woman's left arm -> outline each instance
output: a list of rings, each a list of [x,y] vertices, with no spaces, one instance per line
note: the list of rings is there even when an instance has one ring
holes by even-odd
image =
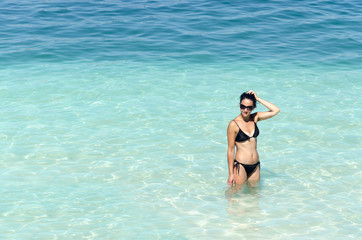
[[[275,105],[265,100],[264,100],[257,96],[257,94],[253,91],[252,90],[247,93],[250,93],[254,95],[257,101],[269,109],[269,111],[267,112],[257,112],[255,121],[256,120],[257,121],[265,120],[270,118],[276,115],[280,112],[280,109]]]

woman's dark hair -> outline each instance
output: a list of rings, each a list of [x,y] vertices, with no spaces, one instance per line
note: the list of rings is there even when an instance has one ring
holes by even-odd
[[[242,94],[241,93],[240,100],[240,105],[243,99],[248,99],[252,101],[253,101],[253,105],[255,109],[256,107],[256,101],[257,103],[255,96],[252,94],[245,92]]]

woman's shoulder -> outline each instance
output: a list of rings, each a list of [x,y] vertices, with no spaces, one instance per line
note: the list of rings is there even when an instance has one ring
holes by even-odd
[[[250,117],[251,120],[256,123],[258,122],[258,112],[251,114]]]
[[[236,125],[235,120],[236,119],[232,119],[229,123],[228,126],[230,127]]]
[[[228,127],[234,128],[238,126],[237,125],[236,121],[238,120],[237,117],[233,119],[229,122]]]
[[[227,130],[229,136],[230,133],[230,136],[234,136],[234,134],[236,134],[239,128],[238,127],[236,121],[236,119],[233,119],[229,122]]]

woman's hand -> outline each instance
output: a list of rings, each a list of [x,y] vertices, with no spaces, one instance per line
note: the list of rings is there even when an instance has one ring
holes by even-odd
[[[227,184],[232,186],[233,185],[235,184],[235,178],[233,174],[231,176],[230,174],[227,182]]]
[[[248,91],[247,93],[254,95],[255,99],[258,101],[259,101],[258,98],[257,94],[252,90]]]

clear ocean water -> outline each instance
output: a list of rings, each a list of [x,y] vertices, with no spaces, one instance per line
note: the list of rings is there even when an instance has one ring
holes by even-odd
[[[362,2],[357,0],[253,1],[176,0],[172,1],[60,0],[2,0],[0,4],[0,99],[1,103],[0,138],[1,153],[0,158],[0,239],[268,239],[359,239],[362,235],[361,204],[362,198],[361,133],[362,47]],[[246,186],[238,192],[227,187],[226,130],[229,121],[239,114],[238,99],[241,93],[252,88],[261,97],[279,106],[282,112],[274,118],[259,123],[258,149],[261,160],[261,185],[254,188]],[[267,110],[259,104],[257,111]]]

